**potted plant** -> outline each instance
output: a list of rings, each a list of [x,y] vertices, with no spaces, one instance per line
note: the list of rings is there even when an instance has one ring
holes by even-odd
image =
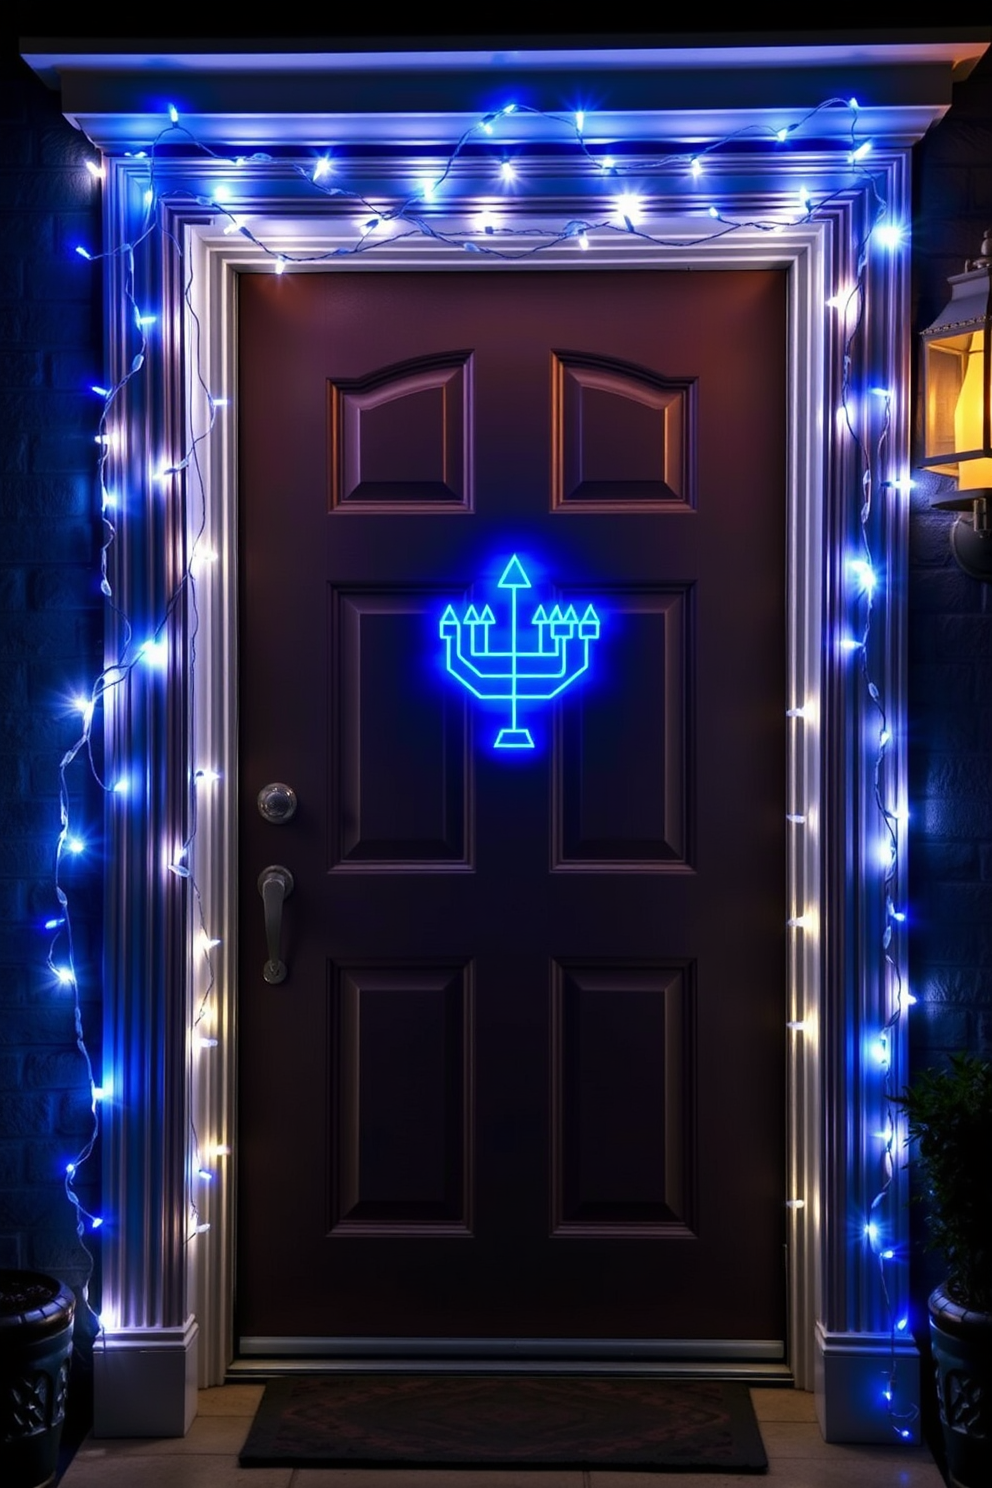
[[[896,1102],[907,1115],[909,1136],[917,1145],[929,1230],[928,1248],[941,1252],[948,1267],[946,1281],[929,1296],[931,1334],[936,1370],[939,1405],[952,1488],[987,1488],[992,1482],[992,1063],[962,1052],[951,1057],[949,1068],[923,1072]]]
[[[63,1426],[72,1347],[75,1300],[71,1291],[57,1280],[37,1272],[0,1269],[0,1479],[7,1488],[45,1488],[55,1482],[59,1446]]]

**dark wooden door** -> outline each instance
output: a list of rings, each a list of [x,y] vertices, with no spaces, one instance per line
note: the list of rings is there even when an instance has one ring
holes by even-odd
[[[240,446],[243,523],[238,1320],[241,1336],[781,1339],[784,1335],[784,276],[774,272],[534,272],[246,274],[240,285]],[[492,738],[508,719],[479,705],[443,670],[439,618],[447,603],[506,604],[495,580],[516,553],[533,581],[527,603],[594,605],[603,622],[586,679],[551,705],[523,710],[535,749],[495,752]],[[258,872],[276,862],[296,877],[282,932],[288,980],[267,986]],[[282,827],[261,820],[255,795],[269,781],[287,781],[299,795],[298,814]]]

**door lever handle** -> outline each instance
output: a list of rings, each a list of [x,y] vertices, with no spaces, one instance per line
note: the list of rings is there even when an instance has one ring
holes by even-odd
[[[266,983],[274,985],[282,982],[287,978],[288,970],[280,955],[283,900],[292,893],[294,886],[293,874],[285,867],[280,865],[270,865],[261,872],[258,879],[258,888],[263,900],[265,932],[268,958],[263,968],[263,977]]]

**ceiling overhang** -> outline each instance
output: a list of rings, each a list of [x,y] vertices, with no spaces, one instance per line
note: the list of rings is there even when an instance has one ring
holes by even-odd
[[[250,148],[338,144],[429,146],[449,141],[485,113],[515,103],[514,115],[500,120],[500,142],[547,141],[547,114],[585,112],[588,142],[711,141],[756,126],[790,128],[828,98],[858,98],[862,130],[895,145],[910,145],[949,109],[954,83],[966,77],[992,41],[992,27],[962,27],[920,30],[678,34],[636,38],[471,38],[467,40],[301,38],[251,42],[162,40],[22,39],[22,54],[41,79],[61,92],[63,113],[102,149],[114,154],[158,133],[166,107],[173,103],[190,133],[203,144]],[[815,136],[824,141],[850,132],[848,111],[826,109],[815,120]]]

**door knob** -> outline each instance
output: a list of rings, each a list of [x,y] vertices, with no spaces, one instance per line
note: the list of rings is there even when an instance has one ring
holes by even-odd
[[[282,782],[272,782],[263,787],[257,798],[257,804],[260,815],[270,824],[282,824],[290,820],[295,814],[298,802],[296,793],[290,786]]]
[[[258,879],[258,888],[263,900],[265,932],[268,958],[263,968],[263,979],[270,984],[279,984],[287,978],[288,970],[280,955],[282,912],[284,900],[294,889],[294,880],[290,871],[282,865],[270,865],[261,872]]]

